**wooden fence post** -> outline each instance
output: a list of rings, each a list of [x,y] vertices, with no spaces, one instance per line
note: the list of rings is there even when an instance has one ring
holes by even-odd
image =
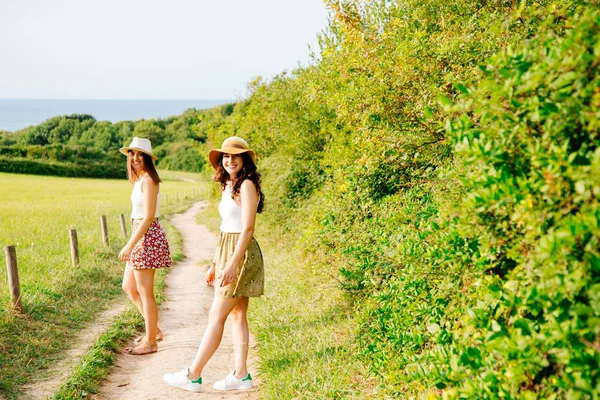
[[[165,196],[165,204],[168,204],[168,195],[167,194],[163,195]]]
[[[75,229],[70,229],[70,245],[72,262],[72,266],[74,267],[78,265],[79,265],[78,242],[77,237],[77,233]]]
[[[101,226],[103,242],[105,246],[108,246],[109,244],[108,232],[107,229],[106,216],[102,215],[101,218]]]
[[[20,285],[18,275],[18,271],[16,253],[15,246],[5,246],[4,249],[6,256],[6,262],[7,266],[8,278],[11,300],[12,310],[20,314],[22,310],[21,298],[20,293]]]
[[[178,192],[176,192],[176,200],[178,203],[179,198],[178,200]]]
[[[196,190],[197,189],[193,188],[192,195],[193,198],[197,197],[196,196]]]
[[[184,199],[187,199],[187,192],[188,191],[184,190]]]
[[[125,218],[123,214],[120,214],[120,221],[122,232],[124,237],[127,237],[127,231]]]

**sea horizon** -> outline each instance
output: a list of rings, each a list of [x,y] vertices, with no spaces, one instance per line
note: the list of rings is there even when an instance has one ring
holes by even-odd
[[[187,109],[193,108],[198,109],[206,109],[236,101],[232,99],[76,99],[0,98],[0,130],[14,132],[32,126],[37,125],[52,117],[75,114],[89,114],[99,121],[109,121],[113,123],[126,120],[135,121],[143,119],[164,118],[181,114]]]

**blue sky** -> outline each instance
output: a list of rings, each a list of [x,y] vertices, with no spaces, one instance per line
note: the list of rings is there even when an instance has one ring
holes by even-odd
[[[246,96],[246,84],[256,76],[268,78],[285,70],[291,70],[310,61],[310,48],[318,54],[317,34],[326,27],[328,14],[322,0],[35,0],[0,0],[0,98],[95,99],[237,99]]]

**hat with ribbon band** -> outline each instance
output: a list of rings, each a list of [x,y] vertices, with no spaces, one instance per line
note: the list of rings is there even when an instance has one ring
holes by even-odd
[[[237,154],[248,153],[253,162],[255,161],[255,152],[249,148],[248,144],[245,140],[237,136],[233,136],[226,139],[222,144],[221,149],[214,149],[209,152],[209,160],[213,168],[217,169],[218,164],[220,155],[225,153],[228,154]]]

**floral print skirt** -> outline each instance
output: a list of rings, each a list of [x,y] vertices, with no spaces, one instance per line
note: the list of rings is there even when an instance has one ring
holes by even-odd
[[[216,294],[223,298],[246,297],[258,297],[264,294],[264,266],[262,252],[256,240],[252,238],[242,262],[238,267],[236,278],[233,282],[226,286],[220,288],[220,282],[218,279],[220,272],[226,265],[233,255],[240,233],[231,233],[221,232],[218,241],[215,258],[216,262],[215,277],[215,286]]]
[[[133,248],[127,263],[127,267],[138,270],[147,269],[156,269],[166,267],[170,267],[172,263],[170,255],[169,245],[166,236],[162,227],[156,218],[151,224],[144,236],[135,244]],[[135,232],[142,220],[133,220],[132,225],[132,231]]]

